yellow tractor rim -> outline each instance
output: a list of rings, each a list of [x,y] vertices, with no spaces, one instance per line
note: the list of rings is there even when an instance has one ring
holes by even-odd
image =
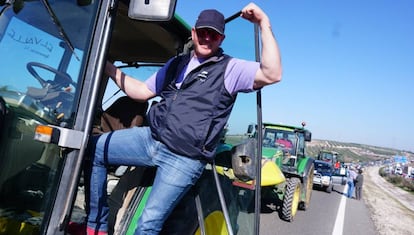
[[[228,233],[223,213],[220,211],[216,210],[211,213],[205,218],[204,223],[205,228],[206,232],[207,235],[226,235],[230,234]],[[201,231],[199,227],[195,233],[195,235],[201,235]]]
[[[294,196],[293,194],[292,209],[292,217],[294,217],[295,216],[298,209],[298,207],[300,199],[300,185],[298,184],[295,189]]]

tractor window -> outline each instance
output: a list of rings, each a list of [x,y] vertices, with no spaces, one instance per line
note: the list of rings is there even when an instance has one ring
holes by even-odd
[[[298,139],[298,143],[297,154],[295,155],[300,156],[305,156],[305,149],[306,151],[305,144],[305,136],[303,134],[299,134],[299,132],[297,136]]]
[[[295,134],[296,133],[291,132],[273,129],[265,129],[264,134],[263,143],[263,147],[271,147],[276,148],[282,150],[285,154],[290,153],[288,154],[294,155],[296,151],[296,147],[297,138]]]
[[[320,162],[315,162],[314,165],[315,165],[315,169],[322,173],[324,173],[331,172],[332,170],[332,169],[331,165],[327,164],[319,163]]]
[[[230,160],[228,154],[231,147],[243,143],[249,136],[245,135],[246,129],[251,123],[257,123],[257,95],[254,91],[253,93],[239,93],[225,129],[226,134],[222,143],[219,147],[216,159],[216,166],[220,182],[229,213],[230,220],[233,230],[233,234],[253,234],[254,225],[256,218],[255,209],[253,205],[256,199],[254,189],[237,186],[236,182],[239,182],[228,175],[229,166],[225,163]],[[236,19],[226,26],[226,40],[222,43],[227,53],[235,57],[254,60],[254,31],[252,26],[249,22],[240,19]],[[216,227],[212,234],[221,234],[224,230],[218,231],[218,227],[223,226],[222,220],[217,220],[217,218],[223,218],[219,203],[219,198],[214,185],[211,169],[206,169],[205,176],[201,178],[198,184],[202,189],[209,188],[208,191],[200,191],[200,198],[205,217],[206,227],[207,230],[209,226]],[[251,34],[245,34],[241,35],[237,29],[242,28],[251,28]],[[236,44],[241,44],[237,47],[231,47],[224,45],[227,43]],[[241,36],[246,40],[240,41]],[[229,48],[238,48],[233,51]]]
[[[272,131],[266,131],[264,135],[263,142],[263,146],[268,147],[274,146],[276,142],[276,133]]]
[[[292,132],[290,132],[278,130],[276,134],[275,145],[279,148],[283,149],[284,153],[289,153],[290,155],[294,155],[295,149],[296,138],[294,133]]]
[[[41,234],[40,229],[45,216],[49,214],[48,208],[50,208],[60,175],[60,170],[65,158],[65,153],[57,145],[38,142],[33,139],[35,129],[38,124],[71,127],[77,101],[76,97],[80,84],[78,80],[81,69],[84,50],[88,44],[86,39],[90,33],[89,27],[95,16],[89,7],[82,8],[73,1],[50,1],[50,8],[54,13],[54,21],[42,1],[25,1],[22,9],[16,13],[11,7],[7,8],[2,6],[2,11],[0,15],[0,55],[1,59],[0,68],[0,100],[2,107],[0,121],[0,218],[2,230],[1,234]]]
[[[323,152],[322,154],[321,152],[320,159],[320,160],[327,161],[327,162],[331,162],[333,159],[333,154],[331,153]]]
[[[80,61],[73,55],[68,57],[68,50],[60,38],[57,38],[46,32],[34,27],[16,17],[11,17],[5,30],[0,45],[0,55],[9,55],[2,60],[0,67],[2,72],[2,79],[0,87],[2,93],[1,96],[9,102],[26,109],[27,111],[49,123],[57,124],[63,121],[67,122],[71,116],[74,99],[77,86],[76,80],[72,80],[78,77],[80,65]],[[74,50],[78,55],[82,55],[81,50]]]

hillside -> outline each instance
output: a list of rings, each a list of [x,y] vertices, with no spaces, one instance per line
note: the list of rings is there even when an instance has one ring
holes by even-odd
[[[397,155],[400,156],[406,156],[410,160],[414,160],[414,153],[395,149],[375,146],[362,144],[341,142],[329,140],[312,139],[312,142],[307,142],[306,149],[306,155],[313,157],[316,157],[321,149],[331,150],[339,153],[339,160],[342,162],[371,162],[382,161],[390,159]],[[230,144],[234,144],[239,143],[247,137],[244,135],[226,135],[226,142]]]
[[[314,157],[318,155],[319,150],[323,149],[332,150],[338,152],[340,156],[340,161],[349,162],[364,162],[381,161],[389,159],[396,155],[401,156],[407,156],[408,159],[414,159],[414,153],[410,152],[401,151],[396,149],[380,147],[368,145],[353,143],[337,142],[339,141],[321,140],[314,139],[309,143],[307,143],[307,149],[306,147],[307,154]]]

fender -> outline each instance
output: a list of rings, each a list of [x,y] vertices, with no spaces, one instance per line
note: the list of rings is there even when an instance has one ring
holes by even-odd
[[[299,170],[300,171],[302,172],[301,177],[303,177],[304,178],[309,176],[309,172],[313,166],[314,162],[314,159],[309,157],[305,157],[300,163]],[[311,173],[313,173],[312,171]]]
[[[308,192],[308,190],[312,190],[312,188],[308,189],[308,185],[307,183],[313,184],[313,177],[314,171],[313,173],[314,165],[314,159],[312,158],[306,157],[301,161],[300,168],[303,166],[303,170],[301,176],[301,182],[302,180],[301,189],[301,202],[307,202],[307,197],[310,201],[310,194],[308,198],[307,195],[312,192]]]

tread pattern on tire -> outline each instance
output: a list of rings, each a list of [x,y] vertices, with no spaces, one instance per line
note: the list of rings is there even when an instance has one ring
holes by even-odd
[[[282,219],[288,221],[292,222],[295,215],[292,215],[292,209],[294,205],[293,204],[294,195],[297,188],[300,190],[300,179],[296,178],[292,178],[288,179],[284,196],[281,214],[282,214]],[[299,204],[299,199],[297,203]],[[298,205],[295,206],[298,207]]]
[[[312,195],[313,189],[313,185],[314,169],[314,165],[312,164],[308,172],[308,178],[307,176],[308,182],[304,182],[305,185],[306,183],[306,201],[303,201],[299,203],[299,209],[305,211],[308,209]]]

